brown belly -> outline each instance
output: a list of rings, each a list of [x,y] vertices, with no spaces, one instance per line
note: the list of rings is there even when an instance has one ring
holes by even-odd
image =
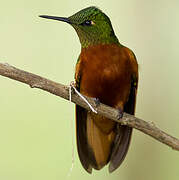
[[[90,67],[88,65],[88,70],[86,70],[86,72],[83,76],[81,80],[81,87],[80,89],[81,93],[87,96],[92,97],[99,98],[100,102],[116,108],[120,105],[125,104],[128,98],[130,90],[130,78],[129,74],[121,72],[119,68],[117,73],[113,67],[108,66],[108,68],[97,68],[97,67],[93,69],[93,66],[90,71]]]

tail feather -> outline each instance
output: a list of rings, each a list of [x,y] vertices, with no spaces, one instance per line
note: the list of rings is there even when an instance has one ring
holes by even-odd
[[[87,137],[89,146],[93,155],[95,161],[91,162],[92,167],[95,169],[99,170],[107,164],[109,160],[109,156],[111,152],[111,148],[114,140],[114,133],[112,130],[110,133],[106,133],[99,128],[90,112],[89,114],[88,112],[87,119]]]
[[[117,130],[114,142],[114,145],[112,149],[112,153],[110,159],[109,171],[110,173],[114,171],[114,170],[118,168],[123,161],[128,151],[128,150],[130,143],[132,132],[132,128],[127,126],[123,126],[117,125]]]
[[[86,125],[87,111],[83,108],[77,105],[76,106],[76,125],[77,143],[77,147],[79,156],[81,163],[86,171],[89,173],[92,173],[92,169],[89,150],[88,145],[86,134]]]
[[[113,172],[114,170],[118,168],[124,159],[127,153],[130,142],[132,132],[132,128],[126,126],[122,126],[106,118],[100,116],[93,113],[88,112],[83,108],[77,105],[76,107],[77,133],[77,144],[79,157],[82,164],[84,168],[88,173],[92,173],[92,168],[99,170],[110,162],[109,168],[109,172]],[[101,127],[101,123],[106,124],[106,128],[105,126]],[[111,126],[109,129],[109,123],[112,122]],[[100,118],[101,122],[99,123]]]

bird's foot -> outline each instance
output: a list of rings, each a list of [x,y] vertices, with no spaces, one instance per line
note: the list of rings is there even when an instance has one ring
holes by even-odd
[[[124,113],[122,109],[118,109],[118,113],[117,118],[118,120],[122,118],[123,117],[123,113]]]
[[[95,107],[97,108],[100,104],[100,102],[99,98],[91,98],[93,99],[95,103]]]

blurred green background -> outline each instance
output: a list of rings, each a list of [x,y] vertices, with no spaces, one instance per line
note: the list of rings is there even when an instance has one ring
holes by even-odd
[[[96,0],[82,0],[70,1],[55,0],[51,1],[33,0],[29,1],[19,0],[9,1],[11,0],[1,1],[0,10],[0,62],[6,62],[19,68],[32,72],[61,83],[68,84],[73,80],[76,60],[80,52],[80,44],[77,36],[74,30],[68,24],[42,19],[37,16],[43,14],[63,16],[68,16],[87,6],[95,5],[101,8],[111,19],[115,31],[121,43],[131,48],[135,53],[138,59],[140,74],[139,88],[137,102],[136,116],[153,122],[167,132],[179,138],[179,50],[179,0],[166,1],[162,0],[155,1],[129,0],[124,1],[120,0],[112,0],[108,1]],[[20,83],[0,76],[0,117],[0,180],[42,180],[77,179],[81,178],[98,180],[102,179],[107,180],[149,180],[153,179],[168,180],[179,180],[179,153],[136,130],[134,132],[130,149],[128,154],[124,162],[120,168],[113,173],[109,174],[106,167],[100,171],[94,171],[92,175],[87,174],[83,169],[79,161],[75,146],[75,163],[70,177],[67,176],[71,166],[72,152],[72,137],[75,138],[70,125],[72,120],[75,124],[74,105],[58,97],[37,89],[31,89],[26,85]]]

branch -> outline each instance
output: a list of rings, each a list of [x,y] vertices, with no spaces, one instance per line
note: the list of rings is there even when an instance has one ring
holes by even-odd
[[[169,146],[173,148],[174,149],[179,151],[179,140],[176,138],[164,132],[158,128],[152,123],[147,122],[143,120],[126,113],[125,112],[122,119],[118,119],[118,110],[103,104],[100,104],[97,109],[98,114],[102,115],[117,122],[134,128],[139,130],[144,133]],[[52,81],[37,75],[21,70],[7,64],[4,64],[0,63],[0,75],[16,80],[29,85],[32,88],[38,88],[53,94],[61,97],[67,100],[69,100],[69,86],[66,86]],[[72,102],[73,102],[88,110],[90,110],[89,106],[76,94],[73,93],[71,98]],[[95,105],[94,101],[90,98],[86,97],[86,98],[90,104],[94,107],[95,107]]]

